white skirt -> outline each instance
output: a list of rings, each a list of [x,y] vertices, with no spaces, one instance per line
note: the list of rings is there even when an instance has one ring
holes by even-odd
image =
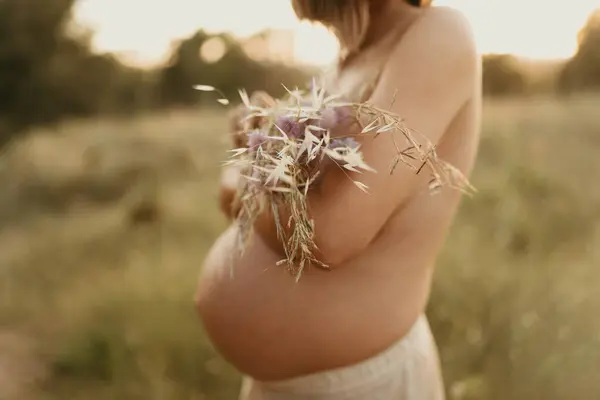
[[[240,400],[444,400],[444,390],[437,350],[426,316],[421,316],[416,322],[407,335],[382,353],[354,365],[282,381],[261,382],[246,378],[243,383]]]

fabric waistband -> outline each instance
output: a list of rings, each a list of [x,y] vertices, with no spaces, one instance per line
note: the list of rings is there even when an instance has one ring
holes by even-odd
[[[401,378],[397,372],[411,366],[415,361],[415,357],[421,359],[428,356],[433,340],[426,317],[422,314],[413,325],[408,333],[397,342],[382,352],[368,359],[352,365],[299,377],[279,381],[257,382],[266,390],[274,392],[290,392],[306,394],[346,392],[365,385],[377,386],[378,382]]]

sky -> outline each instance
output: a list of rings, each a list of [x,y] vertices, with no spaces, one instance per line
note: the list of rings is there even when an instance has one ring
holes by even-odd
[[[292,29],[295,34],[294,53],[298,61],[316,65],[325,65],[334,59],[337,46],[335,39],[323,28],[296,20],[288,0],[78,0],[75,16],[77,20],[95,30],[94,44],[97,49],[122,53],[130,63],[149,66],[164,61],[174,40],[186,37],[201,28],[213,33],[227,31],[241,37],[248,36],[265,28]],[[460,10],[471,20],[481,53],[509,53],[533,59],[555,59],[568,58],[576,52],[577,34],[593,10],[600,7],[600,0],[436,0],[435,5],[450,6]]]

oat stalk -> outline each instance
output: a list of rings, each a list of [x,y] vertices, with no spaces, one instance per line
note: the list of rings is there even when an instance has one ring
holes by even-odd
[[[247,140],[247,147],[230,150],[232,155],[226,163],[241,168],[243,176],[238,192],[237,199],[241,205],[236,221],[239,227],[238,251],[243,252],[251,239],[255,221],[262,212],[269,211],[274,215],[279,240],[284,244],[285,258],[277,264],[284,266],[298,279],[307,267],[314,266],[327,269],[326,265],[315,258],[314,225],[309,213],[307,198],[310,188],[319,180],[319,168],[324,160],[331,161],[347,172],[375,172],[364,160],[355,136],[370,135],[376,137],[382,134],[400,133],[401,142],[393,136],[396,155],[388,168],[391,175],[400,163],[419,174],[427,171],[430,175],[429,188],[433,194],[445,186],[470,194],[475,190],[460,171],[437,156],[435,146],[423,135],[407,127],[400,116],[368,103],[346,102],[339,96],[329,94],[313,81],[312,91],[287,90],[287,95],[267,107],[252,104],[246,92],[240,90],[240,96],[247,110],[247,120],[259,121],[243,132]],[[346,129],[350,132],[358,130],[349,128],[356,124],[360,125],[360,133],[332,137],[331,132]],[[283,221],[278,218],[280,207],[286,207],[290,215],[290,220]],[[368,193],[368,186],[346,174],[358,188]],[[196,85],[196,89],[205,91],[218,90],[208,85]],[[288,238],[285,234],[285,226],[293,228]],[[230,104],[221,94],[220,104]]]

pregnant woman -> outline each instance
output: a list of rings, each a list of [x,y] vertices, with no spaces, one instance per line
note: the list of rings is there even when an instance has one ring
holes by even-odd
[[[321,260],[331,266],[331,272],[313,268],[305,272],[298,283],[278,262],[284,257],[268,215],[258,219],[253,240],[243,255],[233,259],[234,277],[230,278],[231,257],[234,252],[237,226],[233,223],[217,240],[204,263],[197,294],[197,307],[207,333],[220,354],[246,375],[240,398],[249,400],[278,399],[436,400],[445,398],[436,347],[424,313],[429,296],[434,264],[461,199],[460,191],[445,189],[433,197],[427,190],[428,174],[417,175],[400,165],[392,176],[385,172],[396,153],[390,131],[374,140],[364,139],[361,144],[366,163],[381,173],[366,173],[359,179],[369,187],[369,195],[362,192],[337,168],[325,171],[318,190],[309,194],[310,211],[315,223],[315,239]],[[335,75],[328,80],[328,90],[387,109],[403,117],[407,125],[435,143],[438,155],[468,176],[475,160],[479,136],[481,99],[480,62],[470,26],[461,13],[447,7],[430,7],[425,2],[398,0],[292,0],[298,17],[323,24],[336,34],[342,47]],[[231,200],[237,178],[235,170],[224,170],[221,196],[224,211],[232,217]],[[268,96],[255,96],[256,101],[269,101]],[[234,115],[233,125],[239,124],[239,116]]]

